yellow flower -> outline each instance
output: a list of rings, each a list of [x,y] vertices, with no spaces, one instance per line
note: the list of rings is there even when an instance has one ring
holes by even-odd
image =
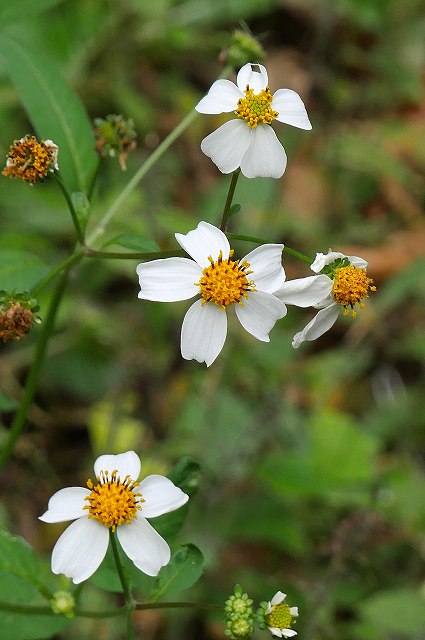
[[[7,158],[6,166],[2,173],[3,175],[21,179],[33,185],[38,180],[46,177],[48,173],[58,169],[57,159],[58,151],[58,147],[52,140],[48,140],[39,142],[35,137],[28,134],[19,140],[15,140],[11,146]]]

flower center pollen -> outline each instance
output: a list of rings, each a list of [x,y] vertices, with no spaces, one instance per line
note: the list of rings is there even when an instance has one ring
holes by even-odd
[[[1,174],[22,179],[27,182],[33,184],[40,178],[46,177],[51,168],[54,163],[54,154],[51,148],[43,142],[38,142],[34,136],[26,135],[23,139],[17,140],[11,146],[8,154],[6,166]]]
[[[291,628],[292,618],[290,611],[290,607],[282,602],[281,604],[275,605],[270,613],[266,615],[266,622],[268,627],[280,629],[287,629]]]
[[[334,282],[332,291],[332,295],[335,301],[344,307],[344,316],[350,313],[347,307],[351,307],[351,315],[356,318],[356,311],[354,311],[355,304],[359,304],[360,308],[365,308],[362,300],[368,296],[368,290],[376,291],[376,287],[373,284],[373,280],[367,276],[367,271],[363,268],[359,268],[351,265],[337,269],[334,274]]]
[[[254,94],[254,90],[247,85],[245,92],[246,98],[240,98],[238,102],[238,107],[235,113],[238,117],[244,119],[251,128],[255,128],[260,123],[271,124],[275,118],[279,115],[277,111],[272,110],[270,106],[273,98],[268,87],[257,94]]]
[[[245,261],[241,263],[237,259],[236,261],[230,260],[234,253],[232,249],[228,258],[223,261],[222,250],[216,262],[209,256],[210,265],[203,270],[201,280],[196,284],[200,287],[202,299],[202,306],[208,302],[212,302],[218,305],[221,309],[225,310],[230,304],[237,303],[243,305],[243,298],[248,299],[248,292],[255,291],[255,285],[254,281],[248,281],[247,276],[253,272],[249,270],[249,263]]]
[[[89,504],[83,508],[89,511],[88,517],[93,518],[113,531],[119,526],[123,524],[131,524],[131,522],[136,516],[136,512],[142,509],[141,504],[144,500],[141,494],[133,491],[139,486],[139,483],[134,481],[127,475],[122,482],[116,470],[109,475],[108,471],[100,471],[100,477],[97,478],[98,484],[95,486],[91,480],[87,480],[87,485],[91,492],[85,499]]]

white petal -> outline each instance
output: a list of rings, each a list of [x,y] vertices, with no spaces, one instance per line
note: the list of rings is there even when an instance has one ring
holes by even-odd
[[[260,341],[269,342],[269,333],[277,320],[285,316],[287,312],[286,306],[272,294],[256,291],[248,294],[249,296],[248,300],[244,300],[244,306],[239,304],[235,305],[235,311],[238,318],[243,327],[252,335]]]
[[[203,221],[198,224],[197,228],[185,234],[176,233],[175,236],[177,241],[180,245],[196,262],[202,269],[210,265],[208,258],[210,255],[215,261],[222,251],[223,260],[229,258],[230,246],[227,237],[220,229],[209,223]],[[197,281],[200,277],[199,272],[198,272]],[[199,286],[196,291],[199,293]]]
[[[142,504],[142,515],[147,518],[159,516],[179,508],[188,501],[189,496],[186,494],[169,479],[161,475],[150,475],[143,480],[137,490],[140,491],[145,501]]]
[[[327,275],[317,275],[286,281],[283,285],[274,295],[286,304],[292,304],[301,307],[308,307],[318,304],[328,296],[332,290],[333,282]]]
[[[247,278],[255,282],[256,290],[265,292],[272,293],[281,287],[285,280],[285,273],[282,264],[282,258],[283,244],[268,244],[257,247],[242,259],[241,263],[246,260],[250,265],[251,274]]]
[[[252,135],[249,147],[244,154],[240,163],[242,173],[248,178],[263,177],[280,178],[286,169],[287,159],[285,151],[271,126],[263,124],[258,124],[252,131]]]
[[[311,130],[312,126],[309,120],[305,106],[299,94],[292,90],[288,89],[279,89],[274,95],[270,107],[279,113],[275,120],[306,130]]]
[[[167,543],[143,517],[138,517],[137,519],[133,519],[130,524],[126,524],[117,528],[117,533],[118,539],[126,555],[133,561],[137,568],[150,576],[156,576],[159,572],[162,566],[168,564],[170,557],[170,549]]]
[[[292,342],[293,348],[298,348],[302,342],[315,340],[331,328],[336,321],[341,307],[337,303],[333,303],[318,312],[314,318],[309,322],[303,330],[295,335]]]
[[[278,591],[273,597],[270,604],[273,606],[280,604],[285,600],[286,596],[286,594],[280,591]]]
[[[359,257],[355,256],[346,256],[349,260],[350,264],[358,268],[362,268],[366,269],[368,265],[367,261]]]
[[[298,617],[299,615],[298,607],[290,607],[290,613],[292,617]]]
[[[148,300],[162,302],[171,302],[189,299],[199,292],[199,287],[194,284],[200,279],[200,271],[198,265],[188,258],[172,257],[139,264],[137,268],[141,290],[138,295],[138,298]]]
[[[48,509],[39,519],[47,523],[62,522],[87,516],[87,511],[82,508],[89,503],[83,499],[92,492],[88,489],[81,487],[69,487],[60,490],[53,495],[49,500],[48,505]]]
[[[129,451],[124,453],[115,455],[103,455],[97,458],[95,462],[94,467],[96,477],[100,477],[100,471],[107,472],[111,475],[113,471],[118,471],[118,474],[122,481],[127,476],[136,481],[140,475],[141,463],[139,456],[133,451]]]
[[[77,584],[89,578],[96,570],[104,558],[107,550],[109,538],[108,528],[92,519],[81,518],[70,525],[59,538],[53,550],[51,564],[53,573],[57,574],[62,573]]]
[[[217,114],[225,112],[235,111],[238,106],[238,101],[240,98],[244,98],[244,95],[233,82],[225,79],[221,79],[214,82],[207,94],[196,106],[195,108],[199,113],[208,114]]]
[[[241,166],[242,159],[249,147],[253,131],[245,122],[239,119],[228,121],[202,140],[201,145],[202,152],[212,160],[221,172],[227,174],[232,172]]]
[[[191,306],[187,312],[183,322],[181,336],[181,353],[183,358],[189,360],[194,359],[201,363],[204,361],[207,367],[212,364],[222,350],[227,334],[227,319],[226,312],[213,303],[208,303],[202,306],[202,301],[198,300]]]
[[[297,632],[291,629],[281,629],[282,637],[293,637],[297,635]]]
[[[330,264],[339,258],[343,258],[348,257],[343,254],[339,252],[333,252],[330,248],[327,254],[320,253],[316,253],[316,257],[312,264],[310,268],[316,273],[318,273],[323,270],[324,267]]]
[[[247,86],[253,89],[255,94],[257,94],[268,86],[268,75],[264,66],[257,63],[248,63],[241,68],[237,76],[237,85],[241,91],[245,91]]]
[[[278,637],[282,637],[282,634],[281,629],[273,627],[268,627],[269,631],[274,635]]]

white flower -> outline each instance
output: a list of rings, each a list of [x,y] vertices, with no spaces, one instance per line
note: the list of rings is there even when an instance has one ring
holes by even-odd
[[[140,264],[137,268],[141,290],[137,297],[147,300],[169,302],[189,299],[198,294],[202,296],[188,309],[183,322],[181,336],[181,352],[184,359],[205,362],[209,367],[219,354],[224,344],[227,332],[227,307],[233,307],[239,321],[248,332],[260,341],[269,342],[269,333],[276,321],[286,314],[286,306],[272,294],[283,284],[285,276],[281,261],[283,244],[271,244],[259,246],[240,260],[232,260],[233,253],[226,236],[220,229],[206,222],[200,222],[196,228],[185,235],[176,233],[176,240],[193,259],[176,257],[156,260]]]
[[[303,342],[315,340],[331,328],[335,323],[341,310],[347,316],[351,312],[352,316],[356,317],[355,305],[358,304],[360,308],[364,307],[363,301],[368,295],[368,290],[375,291],[373,280],[367,277],[367,269],[368,263],[362,258],[355,256],[347,256],[339,252],[333,252],[330,248],[327,254],[317,253],[311,268],[316,274],[325,269],[325,273],[309,278],[317,283],[321,279],[325,295],[321,301],[317,301],[314,306],[321,309],[316,315],[303,329],[294,336],[292,344],[294,348],[298,348]]]
[[[285,593],[278,591],[268,604],[265,614],[265,621],[271,633],[278,637],[284,637],[288,638],[297,635],[297,632],[291,629],[292,619],[298,617],[298,607],[290,607],[283,603],[286,597]]]
[[[156,576],[160,569],[170,561],[170,549],[167,543],[146,520],[173,511],[187,502],[188,496],[169,479],[160,475],[150,475],[138,483],[141,466],[140,458],[133,450],[119,455],[102,455],[95,461],[94,468],[97,484],[89,480],[86,487],[69,487],[58,491],[49,500],[48,509],[39,519],[45,522],[52,523],[75,520],[59,538],[52,552],[52,571],[56,574],[63,573],[77,584],[89,578],[97,569],[105,556],[109,540],[109,529],[115,531],[122,548],[126,554],[141,571],[151,576]]]
[[[285,152],[270,124],[274,120],[307,130],[312,128],[304,105],[300,97],[295,91],[288,89],[279,89],[272,97],[268,84],[268,73],[263,65],[255,63],[248,63],[241,68],[237,76],[236,84],[224,78],[214,82],[208,93],[195,107],[198,112],[208,114],[215,114],[234,111],[238,118],[227,122],[205,138],[201,144],[201,149],[217,166],[222,173],[228,174],[240,167],[243,174],[248,178],[263,177],[280,178],[285,171],[287,160]]]

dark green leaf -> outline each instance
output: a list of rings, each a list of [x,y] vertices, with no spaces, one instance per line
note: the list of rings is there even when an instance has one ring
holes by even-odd
[[[14,250],[0,249],[0,290],[13,291],[20,292],[28,290],[43,278],[48,273],[49,269],[38,256],[29,253],[24,251]]]
[[[88,192],[98,162],[94,147],[94,139],[91,124],[81,102],[62,77],[59,70],[51,60],[39,52],[33,51],[6,33],[1,33],[0,38],[0,54],[4,59],[8,71],[27,112],[39,136],[43,139],[51,139],[59,148],[58,162],[63,182],[70,193],[76,191]]]
[[[37,2],[28,2],[28,0],[15,0],[12,2],[4,2],[0,9],[0,27],[20,21],[29,19],[49,8],[63,2],[63,0],[37,0]]]
[[[195,545],[189,544],[181,547],[174,552],[168,565],[162,568],[157,578],[151,594],[151,600],[156,601],[168,594],[173,593],[177,593],[190,587],[198,580],[202,573],[204,560],[201,552]]]

